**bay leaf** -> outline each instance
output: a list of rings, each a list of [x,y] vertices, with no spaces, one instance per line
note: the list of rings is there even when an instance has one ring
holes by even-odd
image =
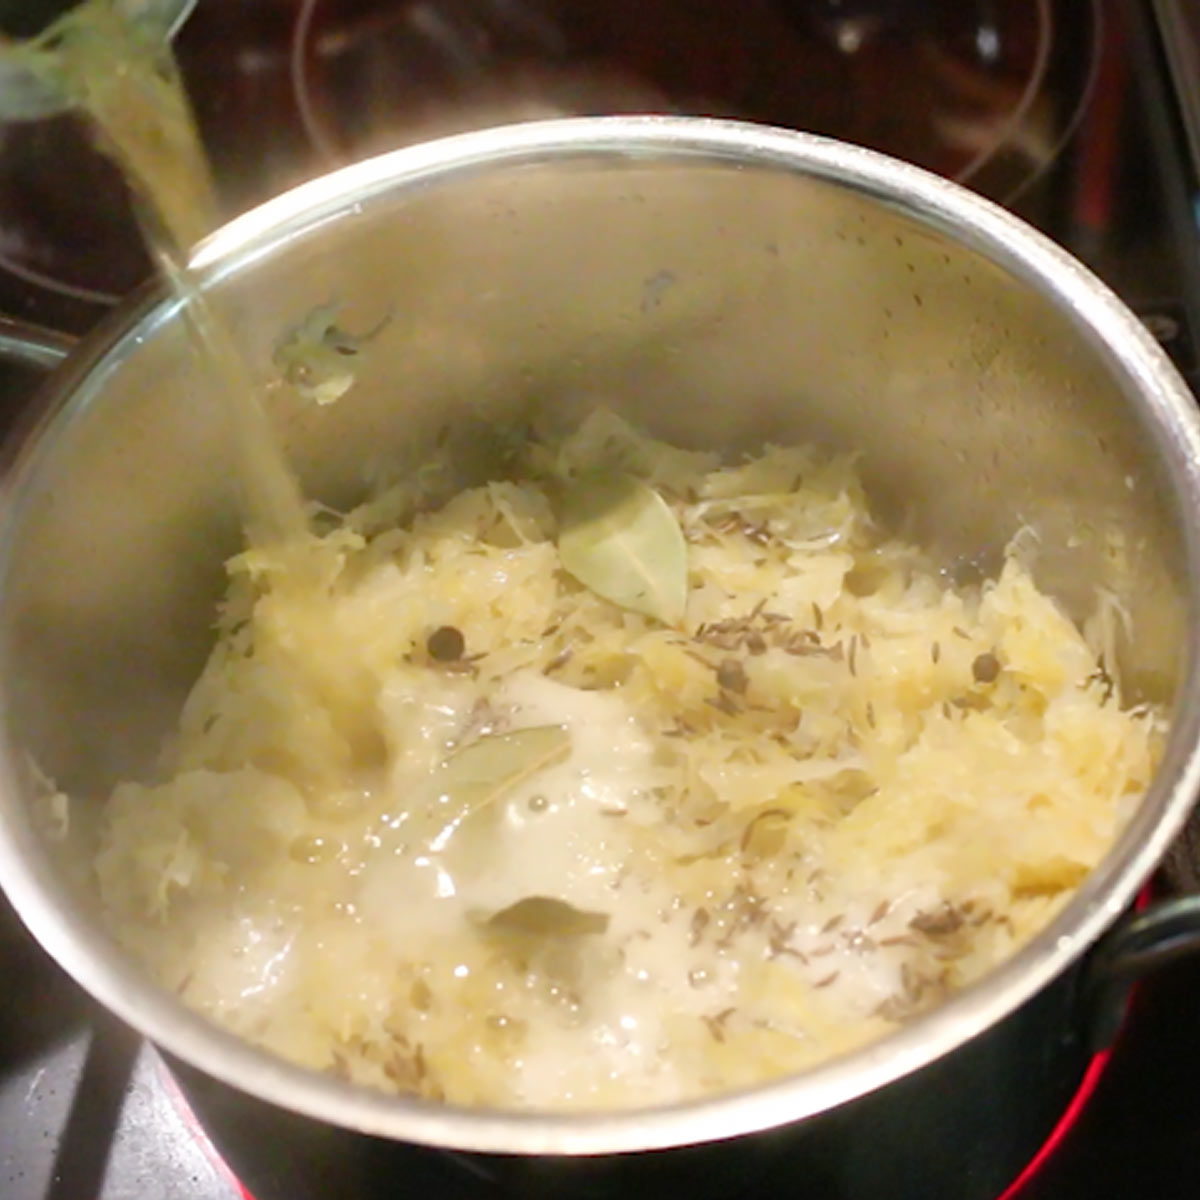
[[[493,803],[539,772],[564,760],[570,754],[571,740],[566,726],[548,725],[486,735],[462,747],[446,760],[433,779],[438,796],[441,830],[432,840],[432,848],[439,851],[461,823],[473,813]]]
[[[352,335],[336,323],[341,307],[336,301],[317,307],[296,325],[285,330],[273,353],[273,362],[286,382],[295,387],[305,398],[323,406],[334,403],[354,385],[361,365],[358,358],[364,344],[373,339],[390,321],[390,313],[373,329],[360,335]]]
[[[520,900],[493,915],[486,923],[489,929],[508,934],[519,934],[541,937],[576,937],[606,933],[610,919],[608,914],[579,909],[564,901],[552,897],[530,896]]]
[[[642,481],[624,474],[601,471],[584,473],[573,482],[560,507],[558,547],[560,559],[565,570],[595,594],[623,608],[649,616],[669,625],[677,624],[684,614],[687,592],[687,548],[680,526],[669,506],[655,490]]]

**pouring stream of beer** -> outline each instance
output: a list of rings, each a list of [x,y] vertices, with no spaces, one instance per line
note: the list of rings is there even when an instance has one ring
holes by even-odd
[[[308,527],[300,488],[282,454],[249,367],[222,318],[187,267],[189,249],[217,226],[217,205],[207,160],[169,42],[150,34],[117,8],[118,0],[86,0],[34,40],[6,51],[24,56],[32,68],[91,120],[101,147],[124,171],[150,252],[180,303],[180,315],[227,421],[248,538],[253,545],[276,545],[301,539]]]

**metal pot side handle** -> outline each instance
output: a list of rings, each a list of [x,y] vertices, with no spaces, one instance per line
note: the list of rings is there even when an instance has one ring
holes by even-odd
[[[1200,954],[1200,895],[1188,895],[1154,903],[1121,919],[1101,940],[1084,966],[1081,983],[1083,1010],[1093,1049],[1102,1050],[1114,1041],[1124,1017],[1132,987],[1143,976],[1189,956]]]
[[[0,359],[21,367],[42,372],[50,372],[68,356],[76,341],[68,335],[43,327],[0,315]]]

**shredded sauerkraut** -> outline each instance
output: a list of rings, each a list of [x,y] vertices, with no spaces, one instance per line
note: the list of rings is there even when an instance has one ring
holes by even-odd
[[[117,936],[187,1001],[223,1025],[295,1061],[372,1086],[478,1106],[558,1108],[642,1105],[693,1097],[802,1069],[883,1034],[989,970],[1044,925],[1103,854],[1151,779],[1164,724],[1156,711],[1123,708],[1111,650],[1119,615],[1102,596],[1087,638],[1035,584],[1016,554],[983,586],[954,588],[923,554],[873,523],[851,460],[778,446],[734,464],[653,441],[601,410],[566,440],[522,446],[503,478],[440,499],[432,471],[358,509],[303,545],[233,558],[216,647],[185,708],[158,782],[122,784],[109,799],[96,871],[106,916]],[[556,544],[564,490],[597,470],[639,480],[667,504],[628,555],[656,589],[654,539],[677,526],[686,544],[686,611],[674,625],[614,602],[563,569]]]

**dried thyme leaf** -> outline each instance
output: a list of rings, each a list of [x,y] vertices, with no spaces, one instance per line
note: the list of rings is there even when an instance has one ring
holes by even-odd
[[[740,842],[741,853],[764,860],[777,854],[785,847],[790,816],[786,810],[776,808],[760,812],[745,826]]]
[[[509,934],[521,934],[542,937],[576,937],[606,933],[609,922],[608,914],[578,909],[564,901],[550,897],[532,896],[520,900],[490,917],[486,922],[488,929]]]
[[[910,927],[931,938],[944,938],[955,934],[964,924],[965,917],[961,906],[948,902],[944,902],[933,910],[918,912],[909,922]]]
[[[446,761],[433,780],[439,794],[442,830],[432,842],[438,849],[466,817],[495,802],[508,792],[541,771],[564,760],[570,752],[571,742],[569,732],[563,725],[534,727],[483,736],[459,750]]]
[[[671,509],[654,489],[629,475],[590,471],[576,479],[561,504],[558,548],[563,567],[593,593],[626,609],[639,612],[672,626],[683,617],[687,591],[687,550],[683,534]]]

